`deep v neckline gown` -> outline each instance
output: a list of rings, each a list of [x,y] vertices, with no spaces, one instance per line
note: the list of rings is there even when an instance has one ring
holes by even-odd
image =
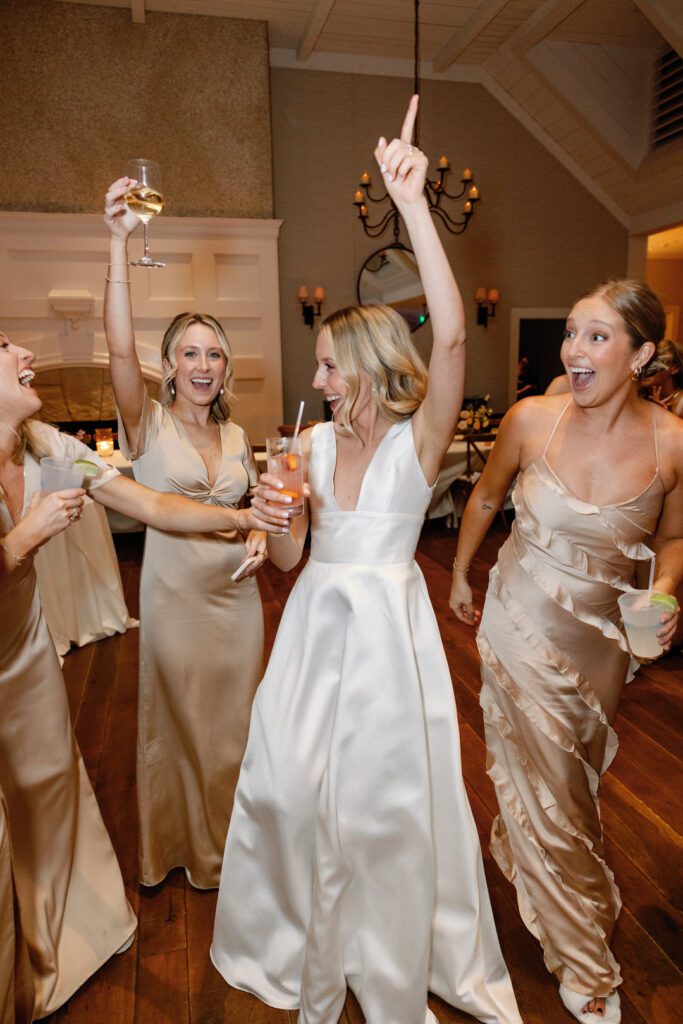
[[[424,1024],[428,988],[488,1024],[519,1024],[520,1019],[495,930],[476,830],[462,781],[457,719],[451,678],[426,585],[413,556],[431,494],[419,463],[410,420],[392,425],[368,465],[355,511],[341,511],[334,497],[335,437],[333,423],[315,426],[311,440],[311,554],[287,601],[268,668],[257,694],[225,852],[212,950],[213,962],[231,985],[254,993],[270,1006],[300,1010],[300,1024],[337,1024],[349,985],[358,997],[368,1024]]]
[[[605,861],[598,798],[599,779],[616,754],[618,743],[612,726],[624,684],[629,681],[637,664],[630,656],[617,605],[619,594],[632,588],[635,563],[653,555],[645,543],[659,519],[664,491],[659,470],[656,428],[653,414],[654,473],[648,485],[630,499],[598,507],[574,496],[553,469],[547,456],[562,413],[551,433],[543,454],[519,474],[512,496],[516,511],[512,530],[492,571],[478,638],[482,664],[481,704],[484,712],[489,772],[495,786],[501,814],[493,823],[491,850],[503,872],[516,886],[521,918],[542,944],[546,965],[568,988],[580,993],[607,996],[622,979],[609,943],[621,904],[612,873]]]
[[[229,578],[246,556],[244,540],[237,530],[212,533],[181,534],[147,528],[140,587],[140,655],[137,754],[137,786],[140,880],[148,886],[160,883],[172,868],[183,866],[191,884],[202,889],[217,887],[233,795],[246,742],[252,699],[263,669],[263,613],[256,579],[250,577],[237,584]],[[170,410],[147,398],[138,435],[137,450],[131,451],[120,422],[119,438],[123,452],[130,455],[136,479],[157,491],[175,492],[200,502],[234,508],[259,478],[249,443],[241,427],[229,421],[220,424],[221,458],[215,481],[210,483],[205,464],[180,420]]]

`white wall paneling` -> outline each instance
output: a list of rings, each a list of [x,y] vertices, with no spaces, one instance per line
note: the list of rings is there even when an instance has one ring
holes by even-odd
[[[226,330],[234,356],[237,400],[233,416],[257,444],[282,422],[282,379],[277,241],[281,220],[163,218],[151,223],[150,244],[152,254],[168,263],[165,269],[130,268],[137,348],[144,374],[157,381],[161,377],[160,344],[165,327],[176,314],[188,310],[208,312],[218,318]],[[102,323],[104,280],[108,258],[108,236],[100,216],[74,214],[0,213],[0,326],[12,339],[36,352],[36,370],[69,366],[107,366],[108,358]],[[133,258],[139,256],[142,232],[134,234],[130,247]]]

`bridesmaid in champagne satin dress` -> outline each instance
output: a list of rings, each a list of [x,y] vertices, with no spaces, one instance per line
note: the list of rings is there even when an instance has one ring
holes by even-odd
[[[637,384],[664,329],[664,314],[658,298],[641,282],[609,281],[577,302],[568,319],[562,353],[572,393],[531,398],[516,404],[505,417],[489,461],[468,502],[460,528],[450,604],[458,618],[471,624],[478,620],[466,574],[471,561],[514,476],[515,522],[491,575],[478,637],[482,666],[482,699],[490,773],[501,810],[492,827],[491,850],[501,869],[516,888],[521,918],[542,944],[546,966],[559,978],[561,999],[577,1020],[619,1021],[620,970],[609,944],[620,906],[619,892],[605,859],[598,799],[599,779],[616,754],[618,743],[613,726],[622,689],[637,667],[629,652],[617,605],[618,595],[633,588],[637,563],[656,556],[654,590],[673,595],[683,578],[683,423],[638,395]],[[660,645],[667,651],[675,631],[678,612],[662,614]]]
[[[499,945],[476,830],[462,778],[457,717],[449,670],[427,588],[413,556],[443,455],[452,437],[462,400],[464,368],[464,316],[460,296],[423,196],[427,160],[411,143],[417,98],[411,102],[400,140],[380,141],[376,152],[387,186],[410,232],[430,311],[434,338],[428,375],[410,340],[405,320],[390,307],[351,307],[326,318],[317,340],[315,385],[330,403],[335,420],[304,433],[310,491],[311,554],[287,602],[265,677],[259,686],[225,851],[211,957],[229,984],[253,993],[272,1006],[299,1011],[299,1024],[338,1024],[348,986],[356,994],[368,1024],[435,1024],[427,999],[429,989],[486,1024],[522,1024]],[[294,522],[291,535],[268,539],[273,563],[286,570],[300,560],[309,509]],[[253,503],[267,508],[279,498],[274,477],[264,476]]]
[[[34,990],[27,949],[22,929],[15,886],[7,810],[3,794],[0,790],[0,1024],[30,1024],[33,1016]]]
[[[152,529],[147,531],[140,589],[140,651],[137,760],[138,846],[140,882],[148,886],[159,884],[174,867],[183,866],[190,884],[204,890],[218,885],[232,800],[246,743],[252,700],[263,669],[264,628],[262,606],[254,573],[266,557],[265,534],[256,531],[244,536],[237,530],[188,537]],[[111,185],[106,198],[105,220],[111,232],[111,252],[104,313],[112,382],[119,413],[119,440],[122,451],[132,460],[135,478],[155,490],[176,492],[203,504],[236,509],[259,480],[246,432],[230,419],[233,358],[221,324],[209,314],[179,314],[166,329],[161,348],[164,372],[161,402],[149,400],[136,351],[127,262],[127,239],[140,222],[124,201],[132,179],[124,178]],[[231,576],[248,555],[256,557],[247,576],[234,583]]]

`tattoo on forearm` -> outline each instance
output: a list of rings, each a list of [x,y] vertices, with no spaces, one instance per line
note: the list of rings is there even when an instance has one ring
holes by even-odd
[[[484,511],[490,511],[494,509],[494,506],[485,502],[481,504]]]

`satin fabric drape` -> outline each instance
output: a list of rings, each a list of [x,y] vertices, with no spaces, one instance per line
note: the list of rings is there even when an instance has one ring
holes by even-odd
[[[621,903],[612,873],[605,860],[598,799],[599,780],[617,752],[618,742],[612,726],[624,684],[632,677],[634,667],[621,626],[616,597],[631,586],[636,561],[653,555],[645,542],[657,523],[664,492],[657,468],[648,487],[632,500],[597,508],[570,495],[543,455],[519,475],[513,494],[517,517],[491,576],[478,639],[483,665],[481,703],[484,712],[489,773],[495,785],[501,812],[492,829],[491,850],[500,867],[516,887],[520,912],[527,927],[542,943],[546,965],[570,990],[606,997],[622,979],[609,944]]]
[[[258,690],[225,853],[211,956],[226,980],[277,1007],[300,1008],[300,1024],[337,1024],[348,986],[357,994],[368,1024],[424,1024],[428,988],[489,1024],[518,1024],[520,1019],[497,938],[485,882],[477,834],[462,782],[457,719],[450,674],[422,575],[413,556],[431,493],[417,458],[410,421],[392,425],[368,468],[355,512],[341,512],[334,498],[335,437],[332,423],[314,427],[309,473],[312,517],[311,556],[288,599],[266,675]]]
[[[144,885],[156,885],[176,866],[183,866],[192,884],[201,888],[217,887],[234,792],[246,743],[252,699],[263,668],[263,615],[257,582],[253,577],[234,584],[229,577],[246,556],[244,541],[237,531],[208,534],[172,534],[147,527],[140,593],[140,651],[137,767],[140,878]],[[146,400],[136,451],[130,452],[122,423],[118,432],[122,451],[133,458],[133,470],[137,480],[158,491],[171,491],[208,504],[235,507],[258,479],[248,438],[233,422],[220,424],[222,454],[220,468],[213,486],[209,484],[205,465],[180,422],[157,402]]]

